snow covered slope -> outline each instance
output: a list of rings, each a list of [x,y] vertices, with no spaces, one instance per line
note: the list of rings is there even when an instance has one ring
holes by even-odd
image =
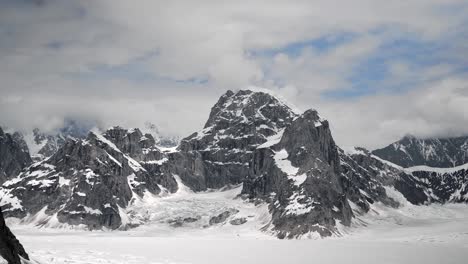
[[[29,254],[36,263],[45,264],[59,264],[68,263],[83,264],[87,263],[132,264],[232,264],[256,264],[260,263],[277,264],[289,263],[294,264],[308,263],[312,260],[333,264],[350,262],[367,264],[382,263],[415,264],[414,263],[436,264],[440,263],[463,264],[468,257],[468,205],[448,205],[414,206],[407,204],[399,209],[392,209],[380,204],[374,204],[370,213],[358,217],[359,221],[351,227],[344,229],[342,237],[316,240],[311,239],[297,240],[276,240],[250,228],[226,225],[209,228],[182,228],[168,227],[163,229],[148,226],[128,231],[101,232],[69,231],[53,229],[39,230],[25,226],[14,226],[13,230],[29,250]]]
[[[25,222],[40,219],[35,224],[61,226],[65,224],[79,227],[84,226],[89,229],[114,228],[124,227],[121,221],[127,217],[121,214],[121,208],[126,208],[135,196],[142,196],[147,193],[152,194],[158,194],[163,189],[173,189],[171,180],[152,171],[152,163],[148,165],[147,169],[143,166],[144,162],[163,159],[163,155],[155,146],[149,135],[145,137],[137,130],[128,131],[120,128],[113,128],[102,135],[96,132],[91,132],[85,140],[69,138],[57,152],[49,158],[34,164],[25,170],[17,177],[4,183],[0,191],[1,195],[0,204],[7,216],[24,218]]]
[[[416,206],[408,202],[399,192],[392,188],[387,188],[388,195],[400,203],[402,207],[392,208],[380,202],[372,204],[369,213],[363,213],[359,207],[352,204],[356,219],[350,227],[340,226],[340,234],[330,238],[316,240],[317,236],[304,237],[300,240],[278,240],[259,229],[263,226],[268,226],[271,220],[266,204],[255,205],[236,198],[240,191],[240,186],[232,189],[195,193],[182,185],[175,194],[158,197],[148,197],[128,209],[133,220],[147,218],[149,223],[127,231],[100,231],[90,232],[78,230],[43,228],[39,230],[32,225],[19,225],[10,218],[10,223],[15,233],[24,244],[34,262],[41,264],[83,263],[137,264],[158,263],[162,264],[173,263],[211,264],[264,263],[274,264],[291,263],[310,263],[310,259],[319,259],[321,263],[342,263],[350,260],[354,263],[375,263],[376,258],[382,262],[405,264],[424,263],[446,263],[463,264],[468,256],[468,205],[462,204]],[[236,214],[229,216],[224,222],[209,225],[210,219],[224,212],[238,210]],[[245,224],[237,225],[232,221],[244,217],[248,220]]]

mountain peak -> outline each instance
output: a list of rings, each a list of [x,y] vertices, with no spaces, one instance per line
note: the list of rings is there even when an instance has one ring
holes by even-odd
[[[212,108],[209,118],[204,127],[205,128],[211,127],[216,123],[221,122],[224,120],[230,120],[230,122],[252,122],[259,119],[270,119],[274,121],[279,115],[283,120],[287,117],[294,117],[300,114],[282,99],[265,90],[258,91],[250,90],[240,90],[236,92],[229,91],[221,96],[217,103]]]

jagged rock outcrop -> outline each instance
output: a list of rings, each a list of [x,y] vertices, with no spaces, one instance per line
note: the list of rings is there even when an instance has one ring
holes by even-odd
[[[435,139],[420,139],[413,136],[407,136],[402,139],[384,148],[375,150],[371,153],[381,158],[403,167],[410,167],[422,165],[433,167],[439,167],[446,168],[459,166],[468,163],[468,136],[463,137]]]
[[[380,202],[388,206],[395,207],[399,206],[398,202],[387,196],[385,186],[393,186],[394,180],[401,172],[401,171],[385,164],[371,156],[369,151],[362,148],[357,148],[350,153],[339,149],[341,172],[344,177],[344,184],[349,201],[357,205],[363,212],[367,212],[370,208],[370,205],[376,202]]]
[[[241,225],[247,223],[247,219],[243,217],[239,218],[236,218],[230,221],[229,223],[232,225]]]
[[[140,210],[146,210],[144,201],[147,196],[176,192],[181,186],[180,181],[194,191],[222,188],[243,183],[241,197],[250,201],[267,203],[272,217],[270,224],[262,229],[272,232],[281,238],[293,238],[317,234],[323,237],[340,233],[339,225],[350,226],[356,213],[367,213],[375,202],[391,207],[398,207],[399,203],[390,194],[395,191],[401,192],[408,201],[414,204],[457,202],[468,202],[467,166],[447,169],[435,169],[427,167],[404,168],[382,159],[363,149],[344,151],[335,144],[328,121],[321,118],[314,109],[300,113],[294,110],[280,99],[264,91],[241,90],[236,92],[228,91],[215,104],[203,129],[183,139],[177,148],[158,148],[158,140],[150,133],[143,133],[138,129],[126,129],[114,126],[103,133],[90,132],[86,138],[68,137],[50,156],[26,168],[16,177],[5,182],[0,190],[0,203],[6,215],[25,219],[32,218],[40,225],[81,225],[90,229],[111,228],[126,228],[143,222],[151,214]],[[229,222],[233,225],[244,224],[248,219],[240,216],[233,220],[234,211],[227,211],[210,217],[210,225],[221,225]],[[165,221],[174,227],[187,225],[199,221],[199,217],[179,217]],[[14,135],[9,137],[18,149],[27,149],[20,139],[21,135]]]
[[[23,139],[21,135],[17,133],[12,134],[6,133],[0,128],[0,184],[1,184],[10,178],[18,175],[21,170],[29,165],[32,161],[27,148],[26,144]]]
[[[151,194],[158,194],[161,190],[160,184],[166,183],[150,173],[137,161],[133,157],[143,160],[147,160],[157,157],[162,154],[151,148],[151,139],[142,136],[138,130],[128,131],[117,127],[109,130],[103,135],[92,131],[85,140],[69,138],[61,148],[51,157],[41,162],[35,163],[17,177],[5,183],[2,188],[3,197],[0,203],[7,216],[24,217],[30,215],[40,214],[48,216],[47,223],[52,221],[74,225],[83,225],[90,229],[99,229],[103,227],[114,229],[124,225],[126,216],[121,211],[137,196],[141,197],[147,192]],[[118,148],[116,144],[120,146],[122,150]]]
[[[367,151],[362,148],[348,155],[351,159],[341,163],[345,166],[353,163],[361,168],[361,175],[371,176],[368,181],[373,183],[368,186],[377,186],[377,190],[381,187],[393,187],[398,191],[410,202],[417,205],[436,203],[444,203],[449,202],[460,203],[464,203],[468,202],[468,164],[452,168],[434,168],[426,166],[420,166],[409,168],[404,168],[390,162],[383,160]],[[375,199],[376,195],[381,198],[384,196],[364,189],[366,196],[389,205],[393,203],[380,199]],[[354,178],[352,182],[358,186],[360,181]]]
[[[168,159],[167,154],[162,152],[156,145],[156,142],[151,134],[148,133],[144,134],[138,129],[125,129],[117,126],[109,129],[102,135],[115,144],[118,149],[138,162],[148,173],[152,178],[157,179],[157,184],[158,184],[172,193],[177,191],[177,184],[170,170],[170,166],[167,166]]]
[[[290,107],[278,99],[265,92],[255,92],[248,90],[241,90],[235,93],[230,90],[222,96],[212,109],[203,130],[181,140],[178,151],[169,155],[172,166],[169,170],[173,173],[180,176],[184,183],[196,191],[205,190],[209,188],[220,188],[227,185],[241,183],[249,171],[249,165],[253,156],[253,151],[269,137],[276,134],[297,116]]]
[[[235,209],[231,209],[223,212],[217,215],[210,218],[209,223],[211,225],[221,224],[225,222],[230,216],[239,212],[239,211]]]
[[[338,221],[344,225],[350,225],[353,214],[347,199],[343,176],[341,175],[339,153],[330,132],[328,121],[321,119],[315,110],[308,110],[294,120],[282,131],[255,149],[251,166],[250,174],[244,184],[243,193],[252,198],[263,198],[271,203],[270,207],[273,217],[272,221],[273,229],[280,238],[292,238],[316,232],[323,236],[328,236],[337,231],[336,227]]]
[[[0,209],[0,263],[2,258],[7,261],[8,264],[21,264],[21,258],[29,260],[29,257],[25,250],[21,244],[7,226],[2,213]]]
[[[407,180],[413,184],[402,184],[398,181],[395,185],[395,188],[399,191],[411,202],[415,204],[444,203],[450,202],[455,203],[468,203],[468,164],[448,169],[437,169],[424,167],[420,168],[414,167],[410,169],[405,169],[406,175],[410,175]],[[408,186],[414,186],[417,188],[408,189]]]

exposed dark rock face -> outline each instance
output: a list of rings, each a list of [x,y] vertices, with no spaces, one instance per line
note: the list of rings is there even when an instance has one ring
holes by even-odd
[[[18,132],[13,132],[15,133],[11,134],[12,139],[16,142],[19,147],[21,151],[21,152],[25,153],[29,153],[28,147],[26,142],[25,142],[24,138],[22,134]]]
[[[225,222],[226,222],[227,219],[233,215],[239,212],[237,209],[232,209],[223,212],[216,216],[210,218],[209,223],[210,225],[221,224]]]
[[[411,136],[406,136],[401,140],[381,149],[374,150],[372,153],[381,158],[403,167],[410,167],[422,165],[426,165],[432,167],[440,167],[444,168],[460,166],[468,162],[468,136],[463,137],[440,139],[421,139]]]
[[[149,158],[156,159],[162,158],[162,153],[155,146],[155,142],[152,136],[148,134],[143,135],[139,129],[132,129],[128,130],[120,127],[112,127],[103,134],[103,136],[115,144],[117,148],[128,155],[137,160],[142,161]]]
[[[232,225],[241,225],[246,223],[247,221],[247,219],[243,217],[242,218],[238,218],[234,219],[229,222]]]
[[[381,191],[382,186],[394,187],[398,191],[410,202],[417,205],[433,203],[433,202],[440,203],[453,202],[457,203],[464,202],[468,202],[468,165],[465,165],[453,168],[441,169],[430,168],[425,166],[406,169],[390,163],[370,154],[367,150],[361,149],[350,156],[353,161],[342,162],[343,166],[354,163],[361,167],[361,175],[371,176],[369,179],[369,186],[375,186],[376,192],[364,189],[366,197],[370,198],[375,201],[380,201],[388,205],[395,206],[391,200],[387,200]],[[355,178],[352,181],[355,186],[360,186],[360,181]]]
[[[144,134],[138,129],[132,129],[128,130],[120,127],[113,127],[105,132],[103,136],[115,144],[118,149],[138,162],[148,173],[152,178],[156,179],[157,183],[168,190],[169,192],[173,192],[177,191],[177,183],[174,178],[167,163],[169,160],[168,155],[164,153],[156,146],[156,142],[151,134]]]
[[[178,152],[169,155],[172,167],[170,171],[180,176],[184,182],[194,190],[198,191],[210,188],[220,188],[229,184],[239,184],[249,172],[249,166],[253,153],[257,146],[265,142],[269,136],[274,135],[293,119],[296,115],[291,108],[274,97],[266,93],[241,90],[236,93],[229,91],[221,97],[212,109],[208,120],[205,125],[203,130],[183,139],[178,148]]]
[[[181,217],[174,219],[169,220],[168,222],[171,226],[176,227],[181,227],[185,225],[186,224],[188,224],[196,222],[200,220],[200,217],[198,216],[196,217],[189,217],[181,218]]]
[[[91,132],[85,140],[80,140],[69,138],[61,148],[52,156],[44,161],[34,164],[16,178],[5,183],[2,190],[4,197],[1,202],[5,212],[9,216],[24,217],[28,213],[33,215],[41,211],[50,217],[56,217],[58,222],[76,225],[84,225],[90,229],[98,229],[105,227],[114,229],[119,227],[123,224],[121,211],[130,203],[135,196],[143,196],[146,192],[157,194],[161,191],[159,183],[163,183],[158,178],[151,174],[137,161],[133,157],[143,160],[148,160],[162,154],[151,148],[151,139],[144,138],[138,130],[129,132],[120,128],[112,128],[102,135]],[[123,152],[116,146],[122,147]]]
[[[21,264],[21,258],[29,260],[28,254],[25,251],[23,247],[10,230],[6,225],[6,224],[2,213],[0,209],[0,259],[2,258],[8,262],[8,264]]]
[[[443,203],[451,202],[458,203],[468,203],[468,166],[463,167],[456,167],[455,169],[446,171],[440,170],[436,170],[432,171],[428,170],[417,170],[407,171],[406,174],[411,176],[404,177],[405,183],[397,182],[394,187],[403,194],[410,202],[414,204]],[[409,186],[413,187],[412,189],[407,187]]]
[[[314,231],[323,236],[328,236],[337,231],[336,227],[337,221],[344,225],[350,225],[353,214],[347,199],[340,168],[340,162],[338,150],[331,135],[328,122],[320,118],[315,110],[308,110],[294,120],[280,133],[270,141],[258,147],[255,151],[248,180],[244,184],[243,194],[248,194],[250,198],[262,198],[271,201],[270,209],[273,216],[273,230],[277,232],[280,238],[294,238]]]
[[[368,150],[362,148],[358,148],[350,154],[340,149],[340,162],[342,175],[346,178],[345,182],[348,199],[359,207],[365,212],[369,211],[370,204],[377,202],[381,202],[387,206],[396,207],[400,204],[388,196],[384,187],[385,186],[393,186],[394,180],[398,178],[401,171],[386,164],[372,157]]]
[[[0,184],[13,177],[17,176],[23,168],[27,167],[32,161],[30,156],[25,142],[22,137],[19,133],[14,133],[13,135],[6,133],[0,128]]]

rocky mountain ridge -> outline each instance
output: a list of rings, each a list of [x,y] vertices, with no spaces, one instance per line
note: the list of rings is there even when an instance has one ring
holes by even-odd
[[[302,113],[296,111],[281,99],[263,91],[240,90],[236,92],[228,91],[215,104],[203,129],[181,140],[178,148],[166,149],[160,148],[151,133],[144,133],[137,129],[128,129],[113,127],[102,133],[92,131],[84,138],[69,138],[49,157],[24,168],[19,175],[6,181],[1,188],[0,205],[8,217],[26,218],[41,215],[45,226],[80,226],[90,229],[124,229],[145,223],[145,217],[136,216],[132,206],[136,204],[145,209],[144,201],[177,192],[182,187],[197,192],[243,185],[239,198],[250,202],[267,204],[271,215],[271,222],[262,229],[281,238],[295,238],[314,233],[323,237],[340,233],[340,226],[349,226],[354,220],[357,213],[367,213],[375,202],[391,207],[398,207],[399,203],[387,194],[388,188],[401,192],[410,203],[419,204],[454,202],[468,202],[466,168],[452,171],[409,170],[381,159],[364,149],[344,151],[335,144],[328,121],[321,118],[316,110],[308,110]],[[229,208],[224,212],[214,214],[210,223],[223,224],[240,212],[234,208]],[[238,217],[234,224],[244,224],[247,218]],[[184,219],[178,219],[170,223],[185,223]],[[186,221],[199,221],[196,217]],[[21,144],[15,144],[16,148],[21,149]]]
[[[248,194],[250,198],[266,198],[271,204],[273,230],[277,231],[280,238],[292,238],[312,232],[316,232],[324,236],[337,232],[336,227],[338,222],[346,226],[350,225],[352,216],[352,210],[346,198],[346,192],[340,172],[339,154],[330,132],[328,122],[321,119],[316,111],[308,110],[296,118],[274,139],[260,146],[255,150],[248,181],[244,186],[243,193]]]
[[[62,127],[51,132],[44,132],[37,128],[36,128],[29,132],[16,132],[12,133],[21,141],[24,141],[28,149],[32,159],[37,162],[50,157],[61,147],[62,147],[68,138],[81,139],[85,139],[91,130],[96,130],[95,125],[71,120],[66,120],[64,125]],[[144,128],[145,134],[151,134],[157,146],[166,147],[173,147],[177,145],[180,139],[175,136],[162,135],[157,126],[149,122],[146,122]]]
[[[413,136],[405,136],[404,138],[384,148],[372,151],[372,154],[403,167],[410,167],[422,165],[445,168],[459,166],[468,163],[468,136],[452,138],[421,139]]]
[[[242,90],[236,93],[229,91],[223,95],[213,107],[209,117],[203,129],[183,139],[171,159],[175,165],[173,172],[181,177],[183,181],[196,191],[206,190],[208,188],[220,188],[229,184],[239,184],[248,173],[249,169],[249,163],[252,159],[253,151],[260,145],[266,142],[269,137],[275,135],[298,115],[287,105],[269,94]]]
[[[405,168],[382,159],[363,149],[359,149],[350,154],[354,161],[356,161],[370,172],[374,171],[374,174],[380,174],[380,177],[373,177],[375,180],[381,178],[383,185],[392,187],[401,193],[407,200],[413,204],[420,205],[434,203],[468,203],[468,164],[463,165],[451,168],[436,168],[425,166],[418,166],[409,168]]]
[[[113,127],[104,133],[90,132],[86,139],[79,139],[69,138],[59,150],[49,158],[31,165],[17,177],[4,183],[2,204],[4,212],[8,215],[21,218],[39,213],[48,215],[51,221],[56,221],[73,225],[83,225],[90,229],[108,228],[113,229],[119,228],[122,224],[122,208],[126,208],[135,196],[142,196],[147,193],[155,195],[160,193],[162,189],[174,189],[175,182],[172,178],[167,180],[162,176],[158,178],[153,170],[153,165],[164,161],[163,155],[155,146],[150,134],[143,135],[138,129],[128,130],[117,127]],[[143,165],[148,165],[148,171]]]

